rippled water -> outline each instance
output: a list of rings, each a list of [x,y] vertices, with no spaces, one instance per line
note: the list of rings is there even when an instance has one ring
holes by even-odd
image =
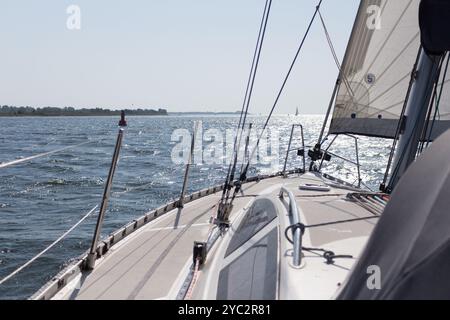
[[[43,249],[79,220],[89,209],[100,202],[117,134],[117,119],[108,117],[75,118],[0,118],[0,163],[91,140],[92,143],[70,150],[0,170],[0,278],[4,277]],[[167,117],[130,117],[118,168],[116,172],[111,200],[103,228],[103,235],[107,235],[133,219],[179,196],[184,171],[184,167],[172,162],[171,155],[175,142],[170,141],[173,130],[183,128],[191,130],[195,120],[202,120],[204,131],[211,128],[218,129],[225,134],[225,130],[235,128],[238,121],[238,116],[211,116],[205,117],[171,116]],[[0,299],[22,299],[30,296],[63,267],[67,261],[86,251],[89,247],[95,223],[95,217],[91,217],[57,246],[17,276],[0,287]],[[359,147],[364,183],[376,190],[383,176],[391,142],[372,138],[359,138]],[[292,123],[302,123],[305,129],[305,138],[307,146],[315,143],[322,121],[322,116],[276,116],[271,121],[270,128],[280,130],[280,159],[286,151]],[[189,179],[189,192],[223,183],[227,166],[218,164],[212,165],[204,164],[193,167]],[[356,167],[334,158],[325,171],[350,182],[356,181]],[[355,161],[354,140],[343,137],[337,140],[331,151]],[[282,168],[282,158],[277,169],[260,164],[251,169],[251,174],[266,173]],[[265,117],[250,117],[257,128],[262,126]],[[299,166],[302,162],[293,155],[290,159],[291,166]],[[298,146],[301,140],[297,139],[293,146]]]

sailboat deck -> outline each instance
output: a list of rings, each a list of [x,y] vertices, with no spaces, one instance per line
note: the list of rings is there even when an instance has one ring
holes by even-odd
[[[185,205],[181,212],[176,209],[141,228],[111,248],[107,254],[97,261],[95,269],[89,272],[83,272],[76,280],[69,284],[53,298],[61,299],[174,299],[192,264],[192,250],[194,241],[205,241],[212,227],[209,220],[216,212],[216,205],[220,199],[220,193],[216,193]],[[299,190],[300,185],[325,182],[320,175],[307,174],[292,176],[286,179],[279,177],[246,184],[241,195],[235,201],[231,222],[235,221],[251,204],[256,198],[262,196],[276,200],[281,211],[286,205],[277,198],[282,186],[289,188],[295,195],[302,214],[302,222],[308,225],[313,224],[368,216],[373,215],[360,206],[345,199],[349,190],[332,188],[329,192],[305,191]],[[308,230],[305,234],[304,246],[328,246],[340,253],[335,244],[346,241],[343,253],[357,256],[362,248],[376,221],[363,221],[355,223],[335,225],[327,227]],[[320,270],[331,268],[337,269],[340,274],[335,277],[342,282],[355,260],[340,260],[334,266],[326,266],[315,254],[305,253],[305,257],[310,255]],[[211,281],[210,277],[200,277],[192,298],[214,298],[211,290],[201,290]],[[284,237],[284,225],[280,216],[280,237]],[[208,262],[202,272],[208,273]],[[213,251],[208,258],[211,261],[214,257]],[[298,273],[308,274],[301,270],[294,270]]]

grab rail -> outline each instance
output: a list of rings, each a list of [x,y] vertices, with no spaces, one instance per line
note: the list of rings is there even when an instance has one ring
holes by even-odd
[[[289,214],[292,219],[292,225],[296,225],[300,224],[300,217],[299,210],[296,203],[294,194],[291,191],[284,187],[282,187],[280,191],[280,197],[282,200],[284,194],[288,195],[289,199]],[[302,260],[302,232],[300,228],[295,228],[293,234],[293,242],[294,246],[293,253],[293,265],[296,267],[300,267]]]

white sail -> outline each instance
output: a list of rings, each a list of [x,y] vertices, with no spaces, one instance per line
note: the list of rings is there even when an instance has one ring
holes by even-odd
[[[418,16],[419,0],[362,0],[359,8],[358,13],[343,63],[341,73],[341,82],[336,99],[335,107],[330,130],[331,134],[349,133],[390,138],[394,137],[407,92],[413,67],[420,44],[420,34]]]

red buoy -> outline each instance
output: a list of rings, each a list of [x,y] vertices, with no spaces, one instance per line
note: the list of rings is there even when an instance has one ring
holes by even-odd
[[[124,127],[128,125],[127,124],[125,117],[125,111],[121,111],[121,120],[119,121],[119,125],[120,127]]]

